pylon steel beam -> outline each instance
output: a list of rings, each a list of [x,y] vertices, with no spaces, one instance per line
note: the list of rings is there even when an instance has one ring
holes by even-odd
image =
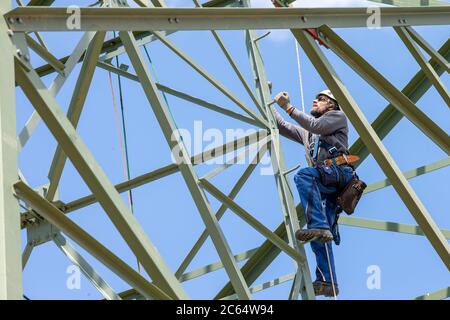
[[[172,299],[166,293],[152,283],[148,282],[145,278],[135,271],[109,250],[68,218],[57,208],[47,200],[41,196],[23,182],[18,182],[14,184],[17,195],[25,201],[49,222],[61,230],[68,236],[89,252],[141,294],[147,298],[166,299]]]
[[[448,107],[450,107],[450,94],[448,90],[443,83],[436,72],[431,66],[413,40],[406,28],[402,27],[394,27],[394,29],[402,40],[405,45],[411,53],[414,58],[421,67],[423,71],[434,85],[436,89],[441,96],[444,100]]]
[[[450,297],[450,287],[446,287],[448,288],[444,288],[435,292],[429,293],[426,294],[415,298],[415,300],[439,300],[448,299],[446,298]]]
[[[277,29],[316,28],[323,24],[334,28],[367,27],[369,19],[372,13],[365,8],[201,8],[80,8],[82,31],[137,30],[212,30]],[[10,28],[16,31],[81,31],[76,29],[72,30],[68,29],[67,24],[68,13],[66,8],[19,7],[13,10],[6,15]],[[438,7],[383,7],[379,8],[381,16],[381,26],[432,25],[446,25],[450,19],[450,7],[446,6]]]
[[[373,121],[371,125],[377,133],[382,140],[396,125],[404,116],[391,104],[388,104],[383,110],[377,118]],[[414,104],[429,90],[432,85],[431,82],[422,70],[419,70],[411,79],[406,86],[402,89],[402,93],[410,99]],[[361,160],[355,165],[358,166],[366,159],[369,154],[369,152],[366,146],[362,141],[360,137],[358,137],[351,147],[349,152],[352,154],[357,154]],[[448,39],[438,51],[445,59],[450,59],[450,39]],[[443,67],[432,59],[430,59],[429,62],[438,75],[442,75],[444,71]]]
[[[8,28],[4,20],[0,18],[0,46],[3,56],[0,60],[0,105],[0,175],[1,179],[0,184],[0,300],[9,299],[22,299],[22,277],[21,248],[21,238],[17,223],[20,218],[18,201],[14,196],[12,190],[12,185],[18,178],[18,156],[16,134],[16,106],[14,84],[14,47],[12,44],[7,32]],[[11,3],[8,1],[0,3],[0,15],[11,9]]]
[[[255,79],[255,85],[264,108],[270,127],[272,138],[269,150],[271,156],[273,172],[277,188],[282,211],[284,224],[287,231],[287,235],[288,243],[300,253],[304,258],[306,255],[304,247],[299,245],[295,237],[295,233],[300,227],[296,215],[295,205],[289,182],[284,172],[287,172],[283,151],[280,142],[280,137],[274,114],[271,108],[268,104],[272,99],[268,81],[259,47],[256,41],[256,32],[253,30],[246,30],[246,43],[253,74]],[[315,299],[308,263],[306,259],[301,262],[293,262],[296,268],[297,276],[294,282],[290,295],[290,299],[297,299],[300,290],[303,299]],[[245,1],[243,5],[250,6],[249,1]]]
[[[444,68],[447,73],[450,73],[450,62],[439,52],[434,49],[422,36],[411,27],[405,27],[406,31],[409,33],[412,38],[423,50],[429,54],[432,59],[436,62],[443,68]]]
[[[261,130],[249,135],[247,135],[231,141],[221,146],[208,149],[203,152],[191,157],[191,164],[196,165],[234,151],[242,147],[249,145],[251,141],[255,141],[258,135],[264,134],[266,132]],[[175,173],[180,171],[177,164],[170,164],[147,173],[115,185],[116,190],[120,193],[125,192],[143,185],[150,182],[154,181]],[[59,206],[66,214],[98,202],[98,199],[92,194],[81,198],[71,201],[66,204],[60,204]],[[32,213],[25,213],[21,215],[21,220],[22,228],[25,228],[33,217]]]
[[[154,246],[148,238],[141,226],[123,201],[118,193],[75,130],[70,122],[62,112],[53,96],[47,89],[32,67],[28,72],[22,68],[20,61],[16,61],[16,79],[32,104],[63,149],[64,153],[68,156],[81,176],[98,200],[139,261],[158,286],[173,298],[185,299],[187,296],[180,284],[175,278]]]
[[[262,125],[266,127],[269,126],[266,120],[265,120],[242,102],[239,98],[232,93],[223,85],[205,70],[190,57],[179,49],[178,47],[159,32],[153,32],[154,35],[171,50],[188,64],[209,82],[227,97],[243,110],[254,119]]]
[[[265,241],[253,257],[246,263],[242,269],[248,283],[252,283],[269,265],[279,254],[279,250],[267,241]],[[402,114],[394,108],[392,104],[389,104],[378,118],[374,121],[374,129],[383,137],[387,135],[390,131],[402,118]],[[404,88],[402,92],[415,102],[430,88],[431,83],[427,78],[422,71],[419,71]],[[358,154],[364,160],[369,153],[366,145],[362,141],[359,137],[350,149],[353,154]],[[439,50],[439,54],[447,58],[450,56],[450,40],[448,40]],[[228,283],[215,298],[222,298],[227,295],[231,294],[231,288]],[[433,59],[429,61],[438,74],[442,74],[443,70],[440,63],[436,63]],[[297,205],[297,214],[301,223],[304,223],[303,210],[301,205]],[[284,230],[281,224],[275,231],[278,235],[283,236]],[[362,160],[355,165],[361,165]]]
[[[43,59],[49,63],[55,70],[56,71],[61,74],[62,73],[64,68],[65,68],[64,64],[59,60],[44,47],[27,34],[26,37],[27,43],[31,49]]]
[[[410,212],[420,226],[445,265],[450,271],[450,246],[442,233],[439,229],[426,209],[411,187],[371,126],[346,88],[321,50],[311,37],[304,30],[293,30],[293,34],[306,53],[325,83],[335,95],[347,116],[352,123],[372,154]]]
[[[301,263],[305,262],[305,257],[300,254],[286,243],[285,241],[272,232],[248,212],[227,196],[223,193],[216,187],[208,181],[204,179],[200,179],[201,185],[210,193],[234,212],[242,219],[246,222],[261,234],[295,260]]]
[[[398,223],[389,221],[383,221],[368,219],[354,217],[348,216],[340,216],[339,223],[346,226],[357,227],[375,230],[393,232],[407,234],[425,236],[424,232],[422,230],[419,226],[415,225],[411,225]],[[440,229],[446,239],[450,241],[450,230],[446,229]]]
[[[224,265],[228,275],[240,299],[250,299],[251,295],[248,287],[234,259],[229,246],[220,227],[216,218],[213,213],[208,200],[204,192],[198,184],[198,178],[189,159],[187,151],[180,137],[175,134],[175,140],[173,135],[177,130],[160,95],[141,54],[132,33],[130,32],[120,32],[120,36],[125,45],[128,54],[151,106],[157,118],[168,144],[172,150],[179,150],[181,156],[179,165],[181,173],[189,189],[199,211],[205,225],[210,233],[211,238]]]
[[[82,37],[75,48],[72,54],[65,61],[64,66],[64,73],[57,76],[49,88],[49,90],[55,98],[59,92],[85,52],[85,51],[96,32],[86,32]],[[21,150],[26,144],[41,120],[38,113],[34,111],[27,121],[24,127],[19,134],[19,146]]]
[[[82,8],[82,30],[96,31],[86,33],[70,58],[57,59],[46,48],[40,37],[41,45],[18,30],[44,26],[45,30],[66,30],[65,23],[68,16],[66,8],[18,8],[7,13],[7,26],[0,20],[0,46],[4,49],[6,27],[13,30],[13,43],[22,51],[0,63],[7,70],[16,62],[16,79],[37,110],[41,111],[51,132],[63,135],[58,140],[59,144],[49,175],[52,182],[48,201],[23,183],[16,184],[17,193],[27,193],[35,209],[28,208],[21,218],[25,226],[31,216],[39,218],[38,211],[63,225],[80,241],[86,241],[103,260],[105,252],[91,236],[74,226],[65,214],[99,201],[111,217],[132,249],[145,258],[156,259],[151,276],[165,292],[136,278],[144,288],[139,290],[148,298],[186,298],[180,283],[219,268],[225,268],[236,290],[229,285],[217,296],[228,299],[251,298],[250,294],[286,281],[294,280],[290,298],[298,296],[298,290],[311,282],[298,267],[297,272],[254,287],[248,288],[281,251],[267,240],[261,247],[243,255],[233,256],[217,223],[221,209],[230,206],[255,227],[290,253],[294,260],[301,255],[285,245],[285,241],[296,244],[291,230],[298,216],[300,226],[304,223],[302,209],[295,209],[280,146],[279,138],[275,132],[270,135],[270,148],[285,221],[273,234],[234,202],[232,194],[236,194],[255,167],[249,166],[228,197],[207,181],[198,178],[193,168],[198,162],[187,166],[169,165],[115,186],[105,179],[94,160],[94,167],[89,173],[92,158],[79,141],[74,129],[60,111],[54,98],[78,62],[83,61],[82,69],[71,105],[77,105],[74,118],[78,118],[96,65],[144,84],[144,90],[157,116],[164,116],[165,106],[156,89],[232,117],[274,131],[273,114],[266,104],[271,99],[259,50],[252,40],[256,38],[252,30],[269,28],[296,29],[297,39],[304,37],[304,47],[316,67],[332,91],[338,90],[337,98],[344,101],[344,108],[362,138],[362,146],[357,143],[352,147],[365,158],[370,150],[388,178],[367,187],[368,193],[392,184],[418,223],[418,226],[342,216],[341,224],[378,230],[424,235],[428,238],[446,265],[450,270],[448,238],[450,230],[439,230],[428,213],[407,183],[408,179],[448,165],[447,159],[401,174],[374,132],[384,137],[404,115],[429,136],[448,154],[449,150],[449,137],[413,104],[433,83],[445,101],[449,104],[449,94],[439,77],[445,71],[449,72],[450,39],[438,53],[409,26],[420,25],[449,24],[450,7],[424,8],[381,8],[382,26],[393,26],[418,62],[422,69],[401,93],[372,69],[365,69],[364,60],[351,61],[356,55],[344,45],[333,46],[348,54],[347,61],[368,79],[375,74],[369,82],[395,104],[388,106],[376,120],[372,129],[318,47],[306,33],[298,30],[327,24],[333,27],[365,27],[372,13],[363,8],[275,9],[204,9],[166,8],[163,0],[134,0],[141,8]],[[181,275],[204,242],[197,242],[174,276],[159,258],[157,251],[145,252],[146,236],[133,222],[121,206],[118,193],[171,174],[180,170],[197,206],[222,260],[198,270]],[[212,30],[213,35],[239,79],[260,111],[260,115],[254,113],[216,81],[210,81],[249,114],[252,118],[232,112],[227,109],[154,82],[144,63],[137,46],[156,40],[165,40],[171,49],[209,80],[210,76],[164,37],[179,30]],[[259,100],[254,94],[216,31],[217,29],[232,30],[249,29],[251,67],[255,77]],[[65,204],[60,201],[50,203],[55,194],[67,150],[78,171],[93,191],[92,195]],[[127,51],[120,37],[109,41],[97,40],[94,58],[85,49],[95,33],[103,33],[110,30],[121,30],[121,38],[128,38],[128,54],[131,46],[133,67],[140,69],[137,76],[108,64],[110,58]],[[12,119],[1,107],[0,115],[0,175],[9,170],[9,180],[3,178],[0,196],[5,197],[5,184],[14,182],[20,172],[4,162],[5,150],[11,151],[11,146],[5,145],[5,119]],[[49,64],[38,69],[39,76],[28,62],[26,43]],[[24,146],[39,121],[39,114],[35,112],[21,133],[19,149]],[[214,217],[202,186],[225,203]],[[8,102],[11,97],[11,81],[0,75],[0,96]],[[59,73],[50,90],[45,87],[38,77],[55,71]],[[199,1],[193,0],[198,7],[229,5],[233,0],[215,0],[201,5]],[[4,270],[0,260],[0,298],[4,297]],[[122,268],[122,262],[115,259],[111,252],[106,252],[106,259],[112,267],[115,262]],[[30,0],[28,5],[52,5],[54,0]],[[168,140],[171,117],[165,117],[166,123],[160,125]],[[208,178],[228,168],[228,162],[204,176]],[[27,245],[22,258],[24,268],[33,247]],[[448,296],[447,288],[429,295],[434,298]],[[117,273],[122,278],[136,277],[133,271],[124,269],[125,274]],[[236,261],[251,258],[240,271],[236,266]],[[4,210],[6,205],[0,209],[0,228],[5,226]],[[426,61],[416,44],[431,56],[431,61]],[[112,290],[104,295],[108,298],[120,298]],[[399,0],[390,2],[411,4],[413,0]],[[18,153],[14,149],[9,158],[16,157]],[[0,242],[0,255],[6,253]],[[429,0],[427,4],[441,4],[437,1]],[[159,31],[160,38],[149,35]],[[188,153],[181,147],[185,161]],[[0,241],[6,235],[0,230]],[[153,31],[130,32],[137,29]],[[135,291],[134,297],[143,297]],[[176,146],[182,145],[182,141],[178,140]],[[327,26],[320,28],[327,33]],[[47,20],[43,26],[41,17]],[[100,191],[92,188],[100,185]],[[98,52],[105,54],[99,59]],[[77,119],[71,122],[76,126]]]
[[[77,251],[67,240],[60,232],[52,239],[57,246],[68,258],[74,265],[76,265],[91,283],[107,300],[121,300],[120,296],[114,291],[89,264]]]
[[[351,67],[366,81],[382,95],[409,120],[441,148],[446,153],[450,156],[450,138],[447,133],[443,130],[434,122],[410,100],[383,76],[353,49],[328,26],[322,26],[319,29],[323,36],[322,38],[332,51]]]
[[[86,51],[85,55],[77,81],[72,96],[67,113],[67,117],[76,129],[87,97],[87,96],[94,74],[96,68],[96,64],[106,33],[104,32],[98,32],[93,38]],[[46,196],[50,201],[53,200],[57,190],[67,157],[62,150],[62,148],[58,145],[56,149],[48,175],[50,183]]]
[[[188,254],[183,260],[176,272],[177,278],[180,278],[194,258],[205,242],[209,235],[208,230],[204,229],[200,236]],[[238,194],[241,189],[244,185],[255,169],[262,154],[261,152],[264,148],[261,148],[255,157],[247,167],[241,176],[232,188],[228,196],[230,199],[234,199]],[[228,208],[223,203],[218,210],[215,215],[218,220],[220,220]]]

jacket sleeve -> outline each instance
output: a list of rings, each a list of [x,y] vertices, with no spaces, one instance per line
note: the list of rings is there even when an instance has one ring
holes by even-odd
[[[314,134],[329,135],[347,126],[347,121],[345,116],[343,112],[336,110],[330,111],[318,118],[312,117],[301,111],[295,109],[291,114],[291,116],[295,121],[299,123],[301,127],[310,132]]]
[[[284,120],[282,117],[275,108],[273,108],[275,115],[277,123],[278,128],[281,135],[292,140],[301,144],[303,144],[303,142],[302,137],[304,133],[304,129],[297,125],[295,125]]]

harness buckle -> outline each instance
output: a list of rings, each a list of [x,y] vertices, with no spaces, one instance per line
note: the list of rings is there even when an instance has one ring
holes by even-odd
[[[333,154],[333,153],[338,151],[338,149],[334,146],[332,147],[327,151],[331,154]]]
[[[345,153],[343,154],[342,155],[346,162],[346,164],[349,164],[349,161],[347,156]]]

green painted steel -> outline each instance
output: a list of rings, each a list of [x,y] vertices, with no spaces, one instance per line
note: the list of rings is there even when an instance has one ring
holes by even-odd
[[[412,6],[416,7],[417,6],[449,6],[450,4],[447,2],[435,0],[368,0],[368,1],[376,3],[380,3],[390,5],[405,7]]]
[[[18,180],[18,153],[16,139],[16,106],[14,84],[14,52],[15,50],[7,33],[7,27],[4,19],[0,19],[0,47],[2,54],[0,61],[0,109],[0,175],[1,179],[0,184],[0,300],[9,299],[14,299],[18,300],[22,299],[22,265],[20,252],[21,248],[21,242],[20,231],[17,223],[20,218],[18,201],[14,196],[12,190],[12,185]],[[0,15],[11,9],[11,2],[7,1],[0,4]]]
[[[77,80],[72,96],[67,113],[67,117],[75,129],[76,129],[86,100],[96,67],[96,63],[106,34],[105,32],[98,32],[93,38],[91,43],[88,47],[82,64],[80,73]],[[48,175],[50,183],[47,193],[46,198],[52,201],[57,190],[59,182],[63,172],[64,167],[67,157],[60,146],[57,146]]]
[[[296,261],[294,264],[298,274],[297,280],[294,284],[295,290],[291,291],[290,299],[297,299],[300,290],[303,298],[313,300],[315,297],[311,277],[304,247],[299,245],[295,238],[295,233],[299,228],[299,224],[296,215],[295,206],[288,179],[284,174],[287,170],[284,158],[284,154],[280,142],[280,137],[273,111],[269,105],[272,100],[268,81],[258,43],[254,41],[257,38],[255,30],[246,30],[246,43],[250,61],[255,81],[255,86],[262,102],[270,125],[272,139],[269,148],[276,186],[282,211],[283,219],[287,233],[288,244],[304,257],[303,261]],[[249,2],[246,0],[245,5],[249,6]],[[298,286],[301,280],[303,287]]]
[[[442,289],[432,293],[428,293],[426,294],[415,298],[415,300],[439,300],[448,299],[446,298],[450,297],[450,287],[449,287]]]
[[[450,138],[446,132],[438,126],[406,96],[393,85],[353,49],[328,26],[323,26],[318,29],[323,34],[322,38],[331,49],[337,55],[346,63],[351,67],[368,83],[382,95],[396,108],[416,126],[442,149],[446,153],[450,156]]]
[[[262,115],[265,116],[262,106],[256,97],[255,94],[248,84],[239,68],[219,35],[217,31],[213,30],[211,32],[214,38],[221,49],[230,65],[242,84],[254,103],[257,107]],[[196,7],[203,7],[198,0],[193,0]]]
[[[108,300],[121,300],[120,296],[116,293],[114,291],[105,280],[104,281],[101,277],[65,238],[60,232],[59,234],[54,237],[53,241],[57,246],[68,258],[74,265],[78,266],[80,270],[97,290]]]
[[[265,241],[255,255],[246,263],[242,269],[244,275],[248,281],[255,281],[258,276],[263,272],[278,255],[280,251],[268,241]],[[379,117],[373,122],[373,127],[381,137],[386,136],[395,125],[399,122],[402,117],[401,113],[396,110],[392,105],[388,105]],[[419,71],[405,87],[402,92],[412,100],[416,101],[430,88],[431,84],[421,70]],[[359,137],[350,149],[352,154],[357,154],[363,159],[356,164],[359,166],[369,153],[366,145],[362,141]],[[450,39],[439,49],[439,53],[448,59],[450,56]],[[228,283],[219,293],[216,297],[216,299],[222,298],[228,295],[232,294],[232,289]],[[299,220],[304,222],[304,215],[301,205],[297,205],[297,213]],[[279,236],[286,236],[282,223],[275,231]],[[433,66],[440,75],[444,70],[437,64],[431,60]],[[392,225],[399,225],[394,223],[388,223]]]
[[[180,281],[183,282],[194,279],[215,271],[219,270],[223,268],[223,263],[220,261],[218,261],[213,263],[186,273],[182,274],[180,277]],[[247,259],[253,255],[253,253],[258,249],[256,248],[234,255],[236,262],[239,262]]]
[[[242,151],[232,158],[228,160],[224,163],[211,170],[207,173],[203,175],[200,179],[209,180],[218,175],[235,164],[238,163],[242,163],[246,156],[257,150],[258,152],[256,158],[260,159],[259,155],[261,152],[265,153],[267,147],[267,143],[271,140],[269,135],[268,137],[264,138],[253,144],[248,148]]]
[[[268,127],[268,123],[251,109],[242,102],[237,96],[232,93],[222,84],[211,75],[205,70],[197,63],[193,59],[183,52],[175,45],[164,36],[158,32],[153,32],[154,35],[171,50],[188,64],[208,81],[228,98],[232,101],[249,115],[263,126]]]
[[[257,231],[290,256],[301,263],[305,261],[305,257],[300,254],[286,243],[285,241],[272,232],[249,213],[223,193],[212,184],[208,181],[204,179],[200,179],[201,185],[210,193],[229,208],[242,219],[251,226]]]
[[[294,30],[293,34],[302,46],[311,61],[327,86],[333,92],[347,116],[367,146],[369,150],[383,171],[390,181],[402,200],[425,234],[435,250],[445,265],[450,271],[450,247],[447,241],[420,200],[417,196],[384,146],[350,94],[345,87],[329,62],[318,46],[306,31]]]
[[[258,152],[256,156],[252,160],[235,184],[228,195],[229,199],[234,199],[238,194],[239,192],[253,172],[257,165],[264,149],[261,148]],[[176,272],[176,276],[180,277],[185,271],[205,242],[209,235],[206,228],[201,234],[191,250],[188,254],[183,260]],[[228,206],[222,204],[216,213],[216,217],[219,221],[226,211]]]
[[[118,193],[73,127],[61,110],[57,102],[33,69],[27,72],[16,62],[16,79],[24,92],[63,149],[88,186],[94,194],[112,221],[140,262],[156,284],[173,298],[187,298],[187,296],[179,283],[175,278],[154,246],[149,239],[140,225],[125,204]]]
[[[182,99],[196,104],[225,115],[250,124],[262,128],[266,127],[256,120],[248,117],[239,113],[234,112],[224,107],[222,107],[204,100],[179,91],[160,84],[157,84],[158,89],[169,94]]]
[[[30,48],[34,51],[42,58],[50,64],[58,73],[62,73],[65,67],[63,63],[59,60],[44,47],[36,41],[30,36],[26,35],[27,44],[28,44]]]
[[[448,159],[441,160],[428,165],[422,166],[412,170],[403,173],[406,179],[410,179],[430,172],[443,168],[450,165],[450,158],[446,158]],[[386,187],[391,185],[390,181],[387,179],[368,185],[366,189],[364,190],[364,194],[366,194]]]
[[[280,285],[286,282],[294,280],[295,282],[295,278],[296,274],[295,273],[291,273],[274,279],[258,285],[256,285],[250,288],[251,292],[254,293]],[[235,300],[236,298],[236,294],[232,294],[232,295],[224,297],[220,300]]]
[[[259,276],[279,254],[280,250],[267,240],[260,247],[242,269],[247,281],[255,281]],[[376,230],[411,234],[418,235],[424,235],[419,226],[408,225],[387,221],[378,221],[360,218],[341,216],[339,223],[343,225],[365,228]],[[415,177],[444,167],[450,164],[450,157],[449,158],[424,166],[403,173],[408,180]],[[368,185],[366,192],[372,192],[390,185],[388,179]],[[215,298],[219,299],[232,294],[231,288],[228,283]],[[300,203],[296,209],[298,218],[302,227],[305,223],[303,209]],[[283,223],[273,232],[285,240],[286,237],[286,230]],[[450,230],[441,230],[446,238],[450,240]]]
[[[68,236],[89,252],[101,262],[127,282],[141,294],[148,298],[167,299],[171,298],[159,288],[148,281],[105,247],[94,238],[69,219],[57,208],[47,200],[41,196],[23,182],[19,182],[14,185],[17,194],[48,221],[62,231]]]
[[[388,104],[376,119],[372,123],[371,125],[377,133],[381,140],[382,139],[387,136],[390,131],[396,126],[403,117],[403,116],[392,104]],[[422,70],[419,70],[403,89],[402,93],[415,103],[429,90],[432,84],[431,83]],[[350,154],[356,154],[360,157],[360,161],[355,165],[358,166],[363,162],[370,153],[360,137],[353,143],[350,149]],[[438,51],[445,59],[450,59],[450,39],[448,39]],[[439,64],[432,59],[428,61],[436,71],[438,75],[442,75],[444,71],[440,64]]]
[[[427,76],[434,85],[436,89],[446,103],[449,108],[450,106],[450,94],[449,92],[435,71],[417,46],[412,38],[406,28],[402,27],[393,27],[403,42],[422,69],[422,70]]]
[[[231,141],[221,146],[211,148],[190,158],[192,163],[196,165],[223,155],[227,153],[236,151],[237,147],[244,147],[256,139],[258,135],[265,133],[265,131],[258,131]],[[136,188],[152,181],[154,181],[177,172],[179,171],[179,167],[175,164],[171,164],[136,177],[130,180],[120,183],[115,186],[116,190],[120,193]],[[62,203],[59,206],[66,214],[98,202],[94,194],[93,194],[71,201],[66,204]],[[22,228],[25,228],[33,217],[31,213],[25,213],[21,216]]]
[[[450,62],[442,56],[440,52],[436,51],[424,38],[411,27],[405,27],[406,30],[418,45],[426,52],[430,55],[435,62],[439,63],[441,67],[445,69],[447,73],[450,73]]]
[[[157,118],[167,142],[172,150],[179,150],[181,157],[179,165],[180,171],[190,191],[194,201],[207,228],[210,234],[211,238],[224,265],[228,275],[240,299],[250,299],[251,295],[247,285],[235,262],[230,248],[212,211],[210,204],[203,191],[197,183],[198,178],[189,159],[187,151],[180,137],[176,137],[176,140],[172,139],[172,135],[176,129],[174,124],[169,115],[168,111],[160,94],[140,53],[133,35],[131,32],[121,32],[120,36],[125,45],[128,55],[139,78],[144,91]]]
[[[344,8],[339,8],[177,8],[80,8],[80,12],[83,17],[83,22],[80,27],[82,31],[137,30],[207,30],[278,29],[316,28],[324,24],[334,28],[348,28],[367,27],[370,15],[366,8]],[[13,18],[10,28],[16,31],[81,31],[68,29],[67,24],[67,13],[66,8],[20,7],[8,13],[5,18]],[[380,22],[382,27],[392,26],[421,25],[446,25],[450,19],[450,6],[440,6],[438,7],[383,7],[379,8],[382,18]],[[15,22],[18,18],[22,19],[20,23]]]
[[[425,235],[420,227],[416,225],[410,225],[387,221],[382,221],[360,218],[353,217],[347,216],[341,216],[340,219],[340,224],[345,226],[358,227],[375,230],[393,232],[401,233],[405,234],[418,235],[425,236]],[[450,230],[440,229],[445,238],[450,240]]]
[[[250,165],[239,179],[230,194],[226,195],[206,180],[228,168],[228,164],[219,167],[199,180],[192,167],[200,162],[193,160],[205,154],[211,158],[235,150],[233,142],[214,148],[214,156],[209,150],[190,158],[193,164],[188,166],[169,165],[114,186],[106,178],[82,142],[72,141],[70,137],[79,138],[73,128],[63,129],[70,122],[61,112],[54,98],[78,62],[83,62],[82,68],[71,104],[76,110],[69,109],[69,117],[75,127],[96,66],[141,83],[157,116],[167,121],[160,126],[166,135],[172,127],[170,119],[165,116],[165,107],[157,93],[157,89],[247,123],[273,131],[275,125],[271,109],[266,106],[271,99],[255,31],[246,32],[248,50],[258,98],[250,87],[215,29],[302,28],[319,25],[314,19],[334,27],[365,27],[367,16],[364,8],[302,9],[211,9],[215,6],[242,6],[238,2],[231,0],[215,0],[201,5],[199,1],[193,0],[196,6],[210,7],[196,10],[159,8],[159,13],[151,8],[155,6],[166,7],[165,2],[158,0],[136,0],[141,9],[117,8],[82,8],[85,19],[84,30],[94,30],[85,34],[71,56],[59,59],[50,54],[38,33],[40,44],[21,32],[13,33],[12,40],[23,53],[16,56],[17,81],[36,108],[41,111],[49,128],[57,137],[59,144],[49,176],[52,181],[49,200],[53,199],[58,181],[63,169],[66,151],[90,188],[98,187],[93,194],[65,204],[59,201],[52,204],[39,196],[23,183],[16,184],[18,194],[25,192],[35,211],[30,209],[21,216],[22,227],[30,227],[39,212],[52,218],[67,229],[80,241],[86,241],[102,262],[106,260],[113,271],[114,255],[101,249],[93,237],[73,226],[65,214],[99,201],[133,250],[146,261],[149,275],[165,293],[152,284],[142,282],[133,272],[118,262],[122,270],[118,277],[138,282],[147,297],[166,298],[187,298],[179,282],[193,279],[224,266],[238,293],[234,294],[233,286],[229,282],[216,297],[225,299],[250,298],[251,294],[284,282],[293,280],[290,298],[296,298],[301,288],[303,298],[313,298],[309,269],[305,264],[298,265],[297,272],[254,287],[248,288],[282,251],[270,241],[274,241],[296,260],[302,260],[305,250],[292,238],[292,231],[304,225],[302,207],[295,208],[278,135],[271,133],[269,148],[275,170],[276,183],[282,207],[284,222],[273,232],[261,224],[233,200],[257,165]],[[298,30],[294,31],[326,83],[344,99],[345,108],[361,137],[351,148],[364,160],[371,151],[388,178],[368,186],[366,194],[392,184],[418,222],[418,226],[350,217],[340,217],[343,225],[384,231],[427,236],[446,265],[450,266],[448,242],[450,230],[439,230],[408,184],[406,180],[449,165],[449,158],[405,172],[403,177],[374,132],[382,139],[405,115],[445,151],[449,151],[449,137],[413,104],[434,84],[448,105],[449,94],[439,77],[445,71],[449,72],[450,39],[436,52],[410,25],[449,24],[450,9],[438,1],[417,0],[417,6],[441,6],[436,8],[382,8],[383,25],[394,27],[422,68],[401,92],[387,82],[376,70],[364,65],[365,61],[326,26],[321,27],[322,34],[336,52],[345,55],[344,59],[371,84],[396,106],[388,105],[375,121],[372,129],[318,47],[307,34]],[[146,253],[143,245],[150,243],[140,226],[132,220],[119,202],[118,192],[124,192],[176,172],[181,171],[207,227],[173,276],[152,246]],[[155,40],[161,41],[253,118],[248,117],[201,99],[154,82],[140,57],[137,47]],[[178,30],[212,30],[212,34],[238,78],[261,114],[255,113],[165,37]],[[242,218],[270,239],[249,252],[233,256],[217,223],[229,205]],[[68,14],[57,8],[19,8],[8,13],[7,17],[17,17],[22,19],[8,20],[9,27],[16,31],[32,27],[34,32],[43,25],[32,17],[37,14],[48,17],[45,28],[55,30],[61,27]],[[211,231],[222,261],[183,274]],[[116,295],[107,285],[93,281],[98,275],[89,266],[85,268],[87,276],[108,300],[123,297],[143,298],[135,289]],[[122,38],[127,42],[128,52],[139,74],[135,75],[111,65],[108,60],[126,52]],[[21,132],[19,150],[24,146],[39,122],[39,113],[34,113]],[[50,63],[34,70],[24,57],[28,52],[27,44]],[[201,186],[225,203],[214,216]],[[56,71],[60,73],[49,89],[45,88],[38,77]],[[11,79],[0,76],[2,96],[11,97]],[[5,162],[5,149],[12,147],[0,142],[1,171],[9,170],[11,162]],[[442,299],[448,297],[448,288],[417,298],[430,299]],[[104,42],[104,30],[123,30],[120,37]],[[12,116],[0,109],[0,134],[5,137],[5,120]],[[20,257],[9,251],[7,267],[20,265]],[[34,246],[27,244],[22,256],[22,268],[26,265]],[[3,187],[16,181],[10,173],[10,182],[3,178],[0,196],[10,196]],[[168,29],[153,36],[152,31],[134,32],[129,31],[145,25],[141,30]],[[0,281],[0,299],[12,296]],[[38,6],[52,5],[53,0],[30,0]],[[416,6],[412,0],[386,1],[396,5],[403,4]],[[0,228],[5,226],[4,215],[4,205],[0,210]],[[73,251],[65,250],[70,258],[83,262]],[[12,67],[13,51],[10,59],[4,59],[0,64]],[[11,41],[4,34],[0,38],[1,47]],[[426,62],[417,45],[432,57]],[[95,33],[103,33],[102,39],[96,38],[85,52]],[[249,258],[240,271],[235,263]],[[9,281],[2,273],[4,265],[0,265],[0,280]],[[113,21],[118,14],[129,17],[120,21]],[[0,255],[6,252],[0,243]],[[246,146],[251,140],[242,139]],[[0,229],[0,238],[6,237]],[[20,270],[13,275],[21,277]],[[225,148],[233,143],[232,150]],[[91,171],[86,166],[95,165]],[[95,41],[95,55],[92,47]]]
[[[59,92],[74,69],[83,55],[90,42],[94,36],[96,32],[86,32],[80,40],[72,54],[68,58],[64,63],[65,66],[63,74],[59,74],[52,83],[49,88],[49,90],[55,98]],[[34,111],[19,134],[19,146],[21,150],[24,147],[33,133],[40,121],[41,120],[38,113]]]

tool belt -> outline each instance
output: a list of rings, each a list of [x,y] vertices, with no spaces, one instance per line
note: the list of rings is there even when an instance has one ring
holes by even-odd
[[[332,166],[333,164],[338,166],[346,164],[351,164],[358,161],[360,159],[358,156],[352,155],[347,155],[343,154],[343,155],[333,158],[324,160],[323,163],[324,165],[328,166]]]
[[[363,181],[361,181],[356,173],[354,173],[352,180],[346,185],[337,198],[337,203],[342,209],[345,212],[349,215],[353,214],[354,211],[364,191],[367,186]]]
[[[321,166],[322,164],[327,167],[335,166],[338,167],[342,165],[350,166],[353,170],[353,176],[350,182],[346,184],[342,174],[339,174],[338,192],[340,192],[336,200],[339,207],[349,215],[353,214],[358,203],[367,185],[362,181],[361,181],[356,173],[352,164],[360,159],[358,156],[345,154],[345,153],[339,155],[337,147],[330,144],[323,140],[319,139],[314,145],[314,151],[311,157],[317,159],[318,153],[317,149],[318,145],[326,149],[332,158],[326,159],[320,164],[316,162],[316,166]],[[312,140],[312,136],[310,136],[310,148],[311,150]]]

